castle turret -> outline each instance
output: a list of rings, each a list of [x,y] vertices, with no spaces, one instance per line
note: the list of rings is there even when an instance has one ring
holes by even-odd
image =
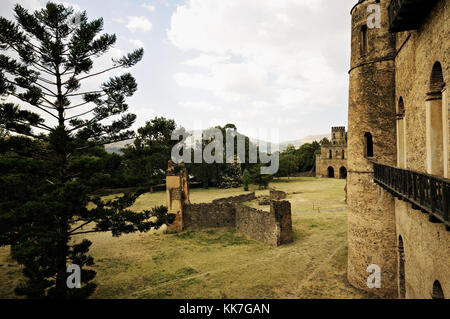
[[[389,165],[396,165],[395,80],[394,58],[395,54],[395,38],[388,30],[388,0],[360,0],[351,10],[352,20],[351,58],[348,124],[348,159],[347,200],[349,213],[348,220],[348,279],[352,285],[384,297],[397,297],[397,264],[394,201],[388,193],[381,190],[373,181],[373,161]],[[381,288],[369,288],[367,282],[369,276],[368,267],[374,264],[381,268]]]
[[[346,144],[345,127],[332,127],[331,143],[334,145],[344,145]]]

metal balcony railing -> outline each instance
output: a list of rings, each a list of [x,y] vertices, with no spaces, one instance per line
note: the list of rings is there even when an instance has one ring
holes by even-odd
[[[374,163],[374,181],[379,185],[401,200],[411,203],[414,209],[421,210],[422,212],[430,214],[432,220],[444,223],[449,231],[450,225],[450,180],[436,176],[390,166]]]

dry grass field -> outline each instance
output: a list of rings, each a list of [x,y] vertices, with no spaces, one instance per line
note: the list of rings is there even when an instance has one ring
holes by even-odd
[[[294,243],[276,248],[272,248],[246,238],[232,229],[208,229],[200,231],[189,231],[178,234],[164,234],[163,229],[147,233],[132,234],[113,239],[110,233],[91,234],[86,237],[93,241],[91,252],[96,261],[97,281],[98,287],[93,298],[373,298],[374,296],[351,287],[346,280],[347,236],[347,215],[345,203],[344,180],[305,178],[278,179],[270,186],[288,192],[288,200],[292,203]],[[0,298],[14,298],[13,288],[21,278],[20,269],[9,257],[9,247],[1,247],[0,252]],[[214,189],[192,189],[190,201],[197,203],[244,193],[241,189],[222,190]],[[143,194],[136,202],[133,208],[137,210],[165,204],[165,193]],[[259,207],[257,202],[250,202],[250,206],[268,210],[268,206]],[[268,190],[262,191],[257,190],[257,195],[268,195]]]

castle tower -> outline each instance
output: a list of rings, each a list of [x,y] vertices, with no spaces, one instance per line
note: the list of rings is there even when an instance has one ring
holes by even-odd
[[[397,264],[394,203],[392,197],[373,182],[373,161],[389,165],[396,165],[395,80],[395,38],[388,30],[388,12],[389,0],[361,0],[352,8],[351,66],[350,70],[348,136],[348,158],[347,201],[349,214],[348,219],[348,279],[352,285],[384,297],[397,297]],[[366,270],[373,263],[381,268],[381,288],[369,288],[366,281],[371,273]],[[373,27],[373,8],[380,11],[381,25]]]
[[[345,145],[346,143],[345,131],[345,127],[332,127],[332,131],[331,140],[332,145]]]

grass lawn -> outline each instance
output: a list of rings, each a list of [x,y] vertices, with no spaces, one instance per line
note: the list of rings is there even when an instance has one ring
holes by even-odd
[[[96,261],[95,269],[98,273],[95,282],[99,285],[93,298],[372,298],[375,297],[350,286],[346,280],[347,238],[347,214],[344,199],[345,180],[305,178],[291,178],[274,181],[270,186],[288,192],[288,200],[292,203],[294,242],[277,248],[273,248],[246,238],[232,229],[208,229],[200,231],[189,231],[178,234],[164,234],[163,230],[127,235],[114,239],[110,233],[91,234],[86,237],[93,241],[91,252]],[[13,289],[20,279],[20,269],[9,257],[9,247],[1,247],[0,252],[0,298],[14,298]],[[212,188],[208,190],[198,189],[191,190],[191,203],[207,202],[214,199],[245,193],[240,189],[220,190]],[[165,204],[165,192],[142,195],[136,202],[133,208],[137,210]],[[256,201],[247,204],[267,210],[268,206],[259,207]],[[257,195],[268,195],[268,190],[262,191],[256,190]]]

